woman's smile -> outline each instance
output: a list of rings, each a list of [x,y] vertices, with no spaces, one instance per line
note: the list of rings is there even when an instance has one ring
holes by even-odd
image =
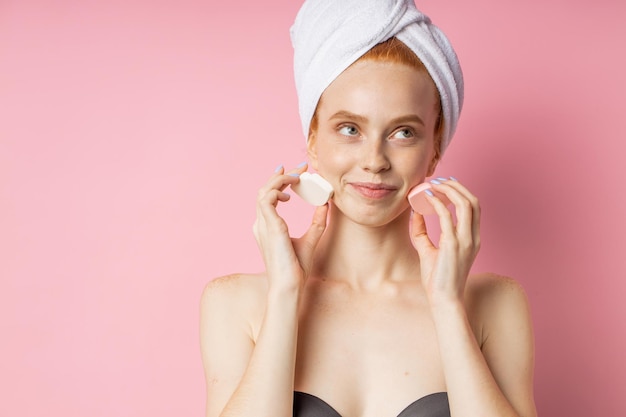
[[[383,183],[361,182],[349,182],[348,185],[353,189],[357,191],[360,195],[369,199],[383,199],[393,194],[395,194],[398,189],[396,186],[388,184]]]

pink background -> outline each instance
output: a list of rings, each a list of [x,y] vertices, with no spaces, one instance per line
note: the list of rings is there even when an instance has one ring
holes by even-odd
[[[251,232],[256,189],[280,162],[290,167],[305,159],[291,71],[292,53],[287,31],[301,2],[290,0],[247,1],[0,1],[0,416],[144,416],[203,415],[204,385],[198,342],[198,302],[204,284],[213,277],[230,272],[257,271],[262,267]],[[541,416],[626,415],[626,334],[624,296],[626,292],[626,205],[624,181],[626,2],[621,0],[423,1],[418,3],[451,37],[463,64],[467,86],[465,107],[458,133],[437,173],[457,176],[483,200],[483,246],[475,270],[490,270],[516,277],[527,288],[536,329],[536,398]],[[281,209],[298,235],[310,217],[311,209],[296,200]]]

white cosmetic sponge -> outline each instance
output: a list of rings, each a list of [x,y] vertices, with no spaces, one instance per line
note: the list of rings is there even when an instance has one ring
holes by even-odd
[[[314,206],[321,206],[327,203],[333,193],[333,189],[330,183],[320,176],[320,174],[305,172],[300,175],[300,179],[299,183],[291,185],[291,189],[303,199]]]

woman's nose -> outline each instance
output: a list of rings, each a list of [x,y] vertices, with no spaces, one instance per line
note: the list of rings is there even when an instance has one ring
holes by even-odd
[[[385,144],[384,140],[377,140],[365,139],[362,143],[361,149],[360,162],[362,168],[367,171],[375,173],[387,170],[390,166],[389,160],[385,152]]]

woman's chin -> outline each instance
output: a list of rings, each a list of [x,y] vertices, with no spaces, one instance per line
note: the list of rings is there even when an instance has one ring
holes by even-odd
[[[338,213],[337,215],[344,217],[357,224],[369,227],[381,227],[389,225],[400,217],[408,209],[408,201],[405,205],[393,204],[357,204],[353,203],[343,204],[339,201],[333,201],[333,205]]]

